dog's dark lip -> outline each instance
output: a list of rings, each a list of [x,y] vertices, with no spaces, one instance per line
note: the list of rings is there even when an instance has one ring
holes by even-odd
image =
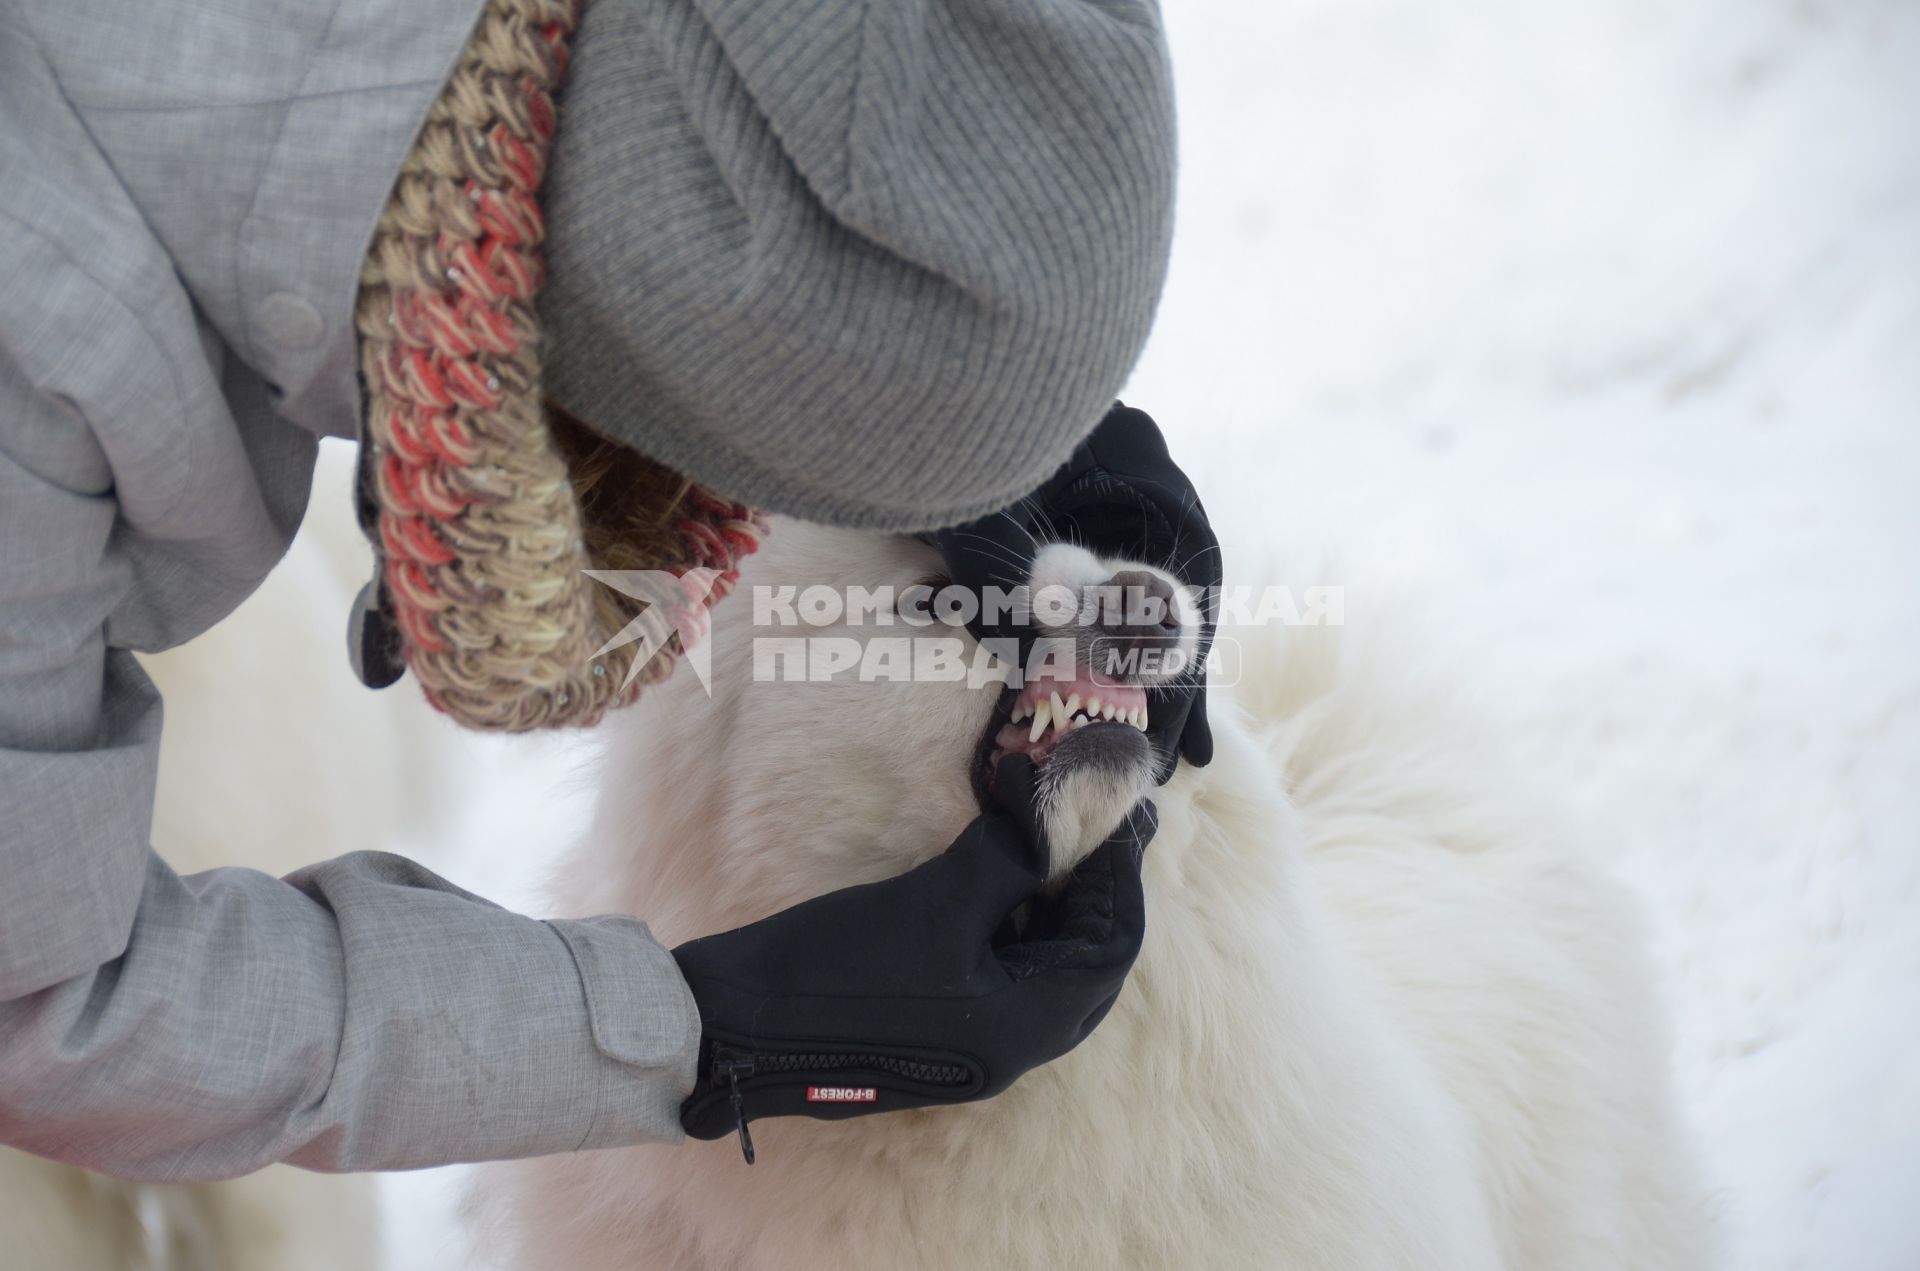
[[[1043,768],[1060,764],[1071,770],[1088,764],[1122,769],[1136,759],[1142,750],[1151,753],[1156,749],[1147,735],[1127,724],[1107,722],[1076,729],[1061,738],[1043,762]]]
[[[976,746],[972,764],[972,783],[977,802],[984,812],[992,810],[991,785],[995,739],[1002,728],[1009,722],[1019,691],[1010,686],[1003,690]]]

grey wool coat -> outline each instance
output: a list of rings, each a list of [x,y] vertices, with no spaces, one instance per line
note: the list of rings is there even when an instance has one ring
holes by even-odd
[[[700,1019],[675,963],[636,916],[543,922],[503,910],[392,854],[359,850],[279,879],[240,868],[180,877],[148,847],[162,704],[132,654],[187,642],[232,610],[276,564],[303,517],[318,437],[356,434],[361,406],[351,316],[361,261],[397,170],[479,16],[481,0],[0,0],[0,1142],[127,1178],[223,1178],[282,1160],[326,1171],[399,1168],[680,1138],[677,1106],[692,1085]],[[758,20],[791,22],[802,10],[864,10],[859,0],[753,5],[724,0],[645,0],[665,10],[697,11],[736,40]],[[1048,67],[1017,47],[1039,6],[951,2],[977,43],[1005,23],[1017,73],[1049,79]],[[684,20],[700,59],[702,94],[715,92],[719,45]],[[1143,325],[1165,263],[1154,259],[1129,287]],[[900,43],[901,56],[953,61],[935,40]],[[777,144],[779,119],[753,125],[760,144]],[[935,164],[925,195],[944,200]]]

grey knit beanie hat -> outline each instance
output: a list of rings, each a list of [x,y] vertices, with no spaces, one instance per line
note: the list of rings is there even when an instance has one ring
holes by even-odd
[[[1174,189],[1170,74],[1157,5],[1116,0],[932,3],[927,0],[591,0],[575,37],[545,194],[549,279],[540,299],[547,395],[576,417],[731,498],[821,522],[913,530],[955,523],[1009,504],[1058,466],[1109,406],[1144,342],[1165,273]]]

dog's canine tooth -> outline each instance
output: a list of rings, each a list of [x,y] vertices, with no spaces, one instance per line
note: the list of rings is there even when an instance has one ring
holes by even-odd
[[[1051,693],[1051,705],[1053,717],[1058,727],[1065,727],[1071,714],[1057,690]]]
[[[1030,743],[1037,742],[1046,730],[1052,714],[1052,705],[1049,701],[1041,700],[1036,704],[1028,737]]]

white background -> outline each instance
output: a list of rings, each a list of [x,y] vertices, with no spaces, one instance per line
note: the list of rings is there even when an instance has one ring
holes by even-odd
[[[1323,549],[1352,572],[1347,621],[1416,599],[1460,680],[1530,759],[1536,792],[1567,802],[1650,902],[1678,1033],[1678,1078],[1719,1196],[1730,1268],[1908,1271],[1920,1266],[1920,454],[1920,4],[1850,0],[1180,0],[1169,14],[1182,109],[1182,200],[1173,268],[1155,336],[1126,396],[1161,419],[1221,528],[1233,574],[1258,582],[1263,562]],[[414,846],[433,865],[509,904],[532,906],[541,845],[563,843],[582,796],[563,745],[448,741],[460,764],[441,829]],[[459,1170],[387,1181],[396,1266],[457,1266],[451,1212]]]

